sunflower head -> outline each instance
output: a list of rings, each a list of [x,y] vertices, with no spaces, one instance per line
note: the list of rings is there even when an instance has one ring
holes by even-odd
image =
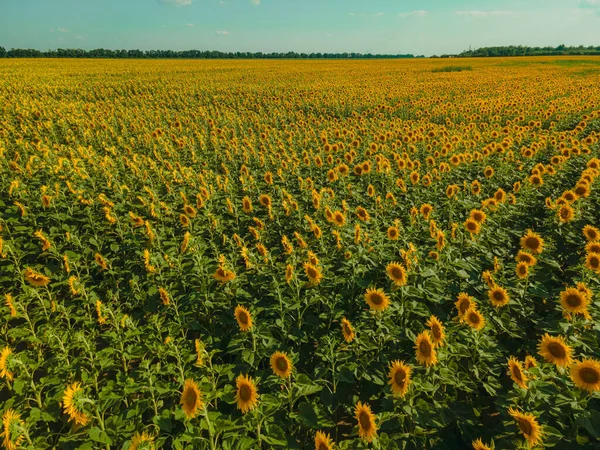
[[[521,238],[520,244],[523,249],[529,251],[535,255],[540,254],[543,250],[544,245],[544,241],[539,234],[536,233],[531,230],[527,230],[526,234]]]
[[[465,222],[465,227],[468,232],[472,235],[474,235],[479,234],[481,227],[480,223],[476,222],[473,218],[468,218]]]
[[[199,409],[203,407],[202,396],[198,386],[193,379],[186,379],[184,384],[184,388],[180,399],[180,403],[187,419],[189,420],[197,415]]]
[[[402,286],[406,284],[407,280],[407,275],[406,270],[403,265],[398,262],[394,262],[387,265],[386,270],[388,276],[393,282],[397,286]]]
[[[474,220],[476,222],[482,225],[485,221],[487,217],[486,213],[481,210],[477,209],[475,209],[470,212],[470,218]]]
[[[595,227],[590,225],[587,225],[583,227],[582,231],[587,241],[590,242],[600,240],[600,231],[599,229]]]
[[[348,343],[352,342],[354,340],[355,336],[354,330],[351,324],[351,322],[344,317],[341,321],[341,327],[343,336],[345,341]]]
[[[541,442],[542,434],[542,428],[538,423],[536,417],[532,414],[526,413],[522,413],[512,408],[509,408],[508,412],[516,421],[520,431],[528,442],[529,446],[533,447]]]
[[[577,387],[586,390],[590,393],[600,391],[600,361],[593,359],[584,359],[584,360],[576,362],[571,366],[570,371],[571,378]]]
[[[7,450],[15,450],[21,447],[22,442],[25,438],[25,424],[21,418],[20,414],[9,408],[4,413],[2,417],[2,422],[3,430],[0,435],[2,438],[2,443]]]
[[[394,226],[390,226],[387,231],[387,235],[390,240],[397,240],[399,236],[399,231],[398,227]]]
[[[483,443],[482,439],[480,438],[476,439],[478,440],[472,441],[472,444],[473,450],[491,450],[491,447]]]
[[[407,393],[410,382],[411,372],[411,367],[407,365],[402,361],[392,361],[388,375],[389,381],[387,383],[391,385],[391,389],[394,395],[396,395],[400,397],[404,397]]]
[[[570,204],[563,204],[557,211],[557,216],[560,222],[562,223],[566,223],[571,221],[574,217],[574,211]]]
[[[430,331],[432,340],[435,346],[443,346],[444,341],[445,337],[444,327],[441,321],[434,315],[432,315],[425,324],[430,327]]]
[[[527,390],[528,386],[527,385],[528,379],[527,375],[524,373],[522,363],[515,358],[511,356],[508,362],[508,374],[515,383],[520,387]]]
[[[88,423],[89,419],[88,415],[85,413],[84,406],[88,400],[85,396],[83,389],[79,382],[74,382],[64,390],[62,400],[64,412],[69,415],[69,420],[80,426],[84,426]]]
[[[458,295],[457,300],[455,303],[455,307],[457,308],[458,312],[460,318],[463,319],[466,312],[471,306],[475,306],[474,300],[471,296],[463,292]]]
[[[516,259],[518,263],[523,262],[529,265],[529,266],[533,266],[537,263],[537,259],[531,253],[521,250],[520,250],[517,255]]]
[[[377,426],[375,422],[375,415],[373,414],[369,405],[358,402],[355,408],[355,418],[357,419],[359,430],[359,436],[369,442],[370,442],[376,437],[377,433]]]
[[[388,307],[390,302],[387,294],[381,289],[368,288],[365,294],[365,300],[371,309],[378,311],[384,311]]]
[[[145,431],[141,433],[137,432],[133,435],[131,445],[129,446],[129,450],[154,450],[155,448],[154,442],[155,436]]]
[[[523,279],[527,278],[529,274],[529,269],[530,265],[525,262],[518,262],[516,266],[515,271],[518,278]]]
[[[416,357],[419,363],[426,366],[434,365],[438,362],[435,347],[429,331],[424,331],[417,336],[415,343]]]
[[[527,356],[526,356],[524,364],[525,370],[529,370],[532,368],[537,366],[537,361],[534,356],[529,355]]]
[[[291,375],[293,367],[292,363],[286,353],[277,351],[272,354],[270,360],[270,364],[274,374],[284,379],[289,378]]]
[[[253,325],[252,317],[249,311],[244,307],[240,305],[237,305],[234,311],[235,318],[241,331],[245,332],[250,330]]]
[[[306,275],[311,285],[318,285],[321,281],[323,277],[323,276],[318,266],[315,266],[307,262],[303,264],[305,271]]]
[[[539,342],[538,347],[539,354],[548,362],[552,363],[559,367],[568,367],[572,361],[572,348],[566,344],[563,337],[559,336],[557,337],[553,337],[546,333]]]
[[[586,256],[586,260],[585,267],[589,269],[598,273],[600,273],[600,253],[588,253]]]
[[[485,319],[481,313],[472,305],[464,314],[464,321],[472,328],[478,331],[484,328],[485,324]]]
[[[505,288],[495,285],[488,292],[488,296],[491,302],[494,306],[498,308],[504,306],[509,303],[510,299],[507,291]]]
[[[255,408],[258,402],[258,395],[256,386],[252,378],[246,375],[239,375],[236,380],[236,397],[237,408],[244,414]]]
[[[317,431],[315,437],[315,450],[332,450],[334,445],[329,434],[327,434],[321,431]]]
[[[569,288],[560,293],[560,299],[561,305],[565,311],[570,313],[581,314],[587,310],[589,299],[587,295],[576,288]]]

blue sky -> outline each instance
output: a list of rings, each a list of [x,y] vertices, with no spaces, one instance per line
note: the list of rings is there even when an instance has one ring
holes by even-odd
[[[58,48],[167,49],[181,50],[189,49],[233,51],[261,51],[410,53],[427,55],[458,52],[473,47],[519,44],[532,46],[581,45],[600,45],[600,0],[486,0],[482,1],[452,0],[216,0],[0,0],[0,46],[7,48],[36,48],[42,50]]]

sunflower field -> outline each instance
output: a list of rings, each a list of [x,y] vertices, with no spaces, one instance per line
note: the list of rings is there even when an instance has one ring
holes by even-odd
[[[452,60],[312,61],[204,61],[0,60],[0,438],[5,449],[458,449],[600,448],[600,118],[599,59],[590,58],[469,59],[470,71],[452,70]]]

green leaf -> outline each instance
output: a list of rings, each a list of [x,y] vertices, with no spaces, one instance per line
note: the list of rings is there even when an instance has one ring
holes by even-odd
[[[89,435],[92,440],[103,444],[110,445],[112,444],[112,441],[105,432],[96,427],[94,427],[89,430]]]

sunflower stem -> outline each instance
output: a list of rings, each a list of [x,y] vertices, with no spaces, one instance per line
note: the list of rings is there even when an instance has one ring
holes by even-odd
[[[203,412],[208,425],[208,429],[210,446],[211,450],[216,450],[215,442],[214,442],[213,438],[212,425],[208,416],[208,412],[205,404],[204,406],[203,404]]]

